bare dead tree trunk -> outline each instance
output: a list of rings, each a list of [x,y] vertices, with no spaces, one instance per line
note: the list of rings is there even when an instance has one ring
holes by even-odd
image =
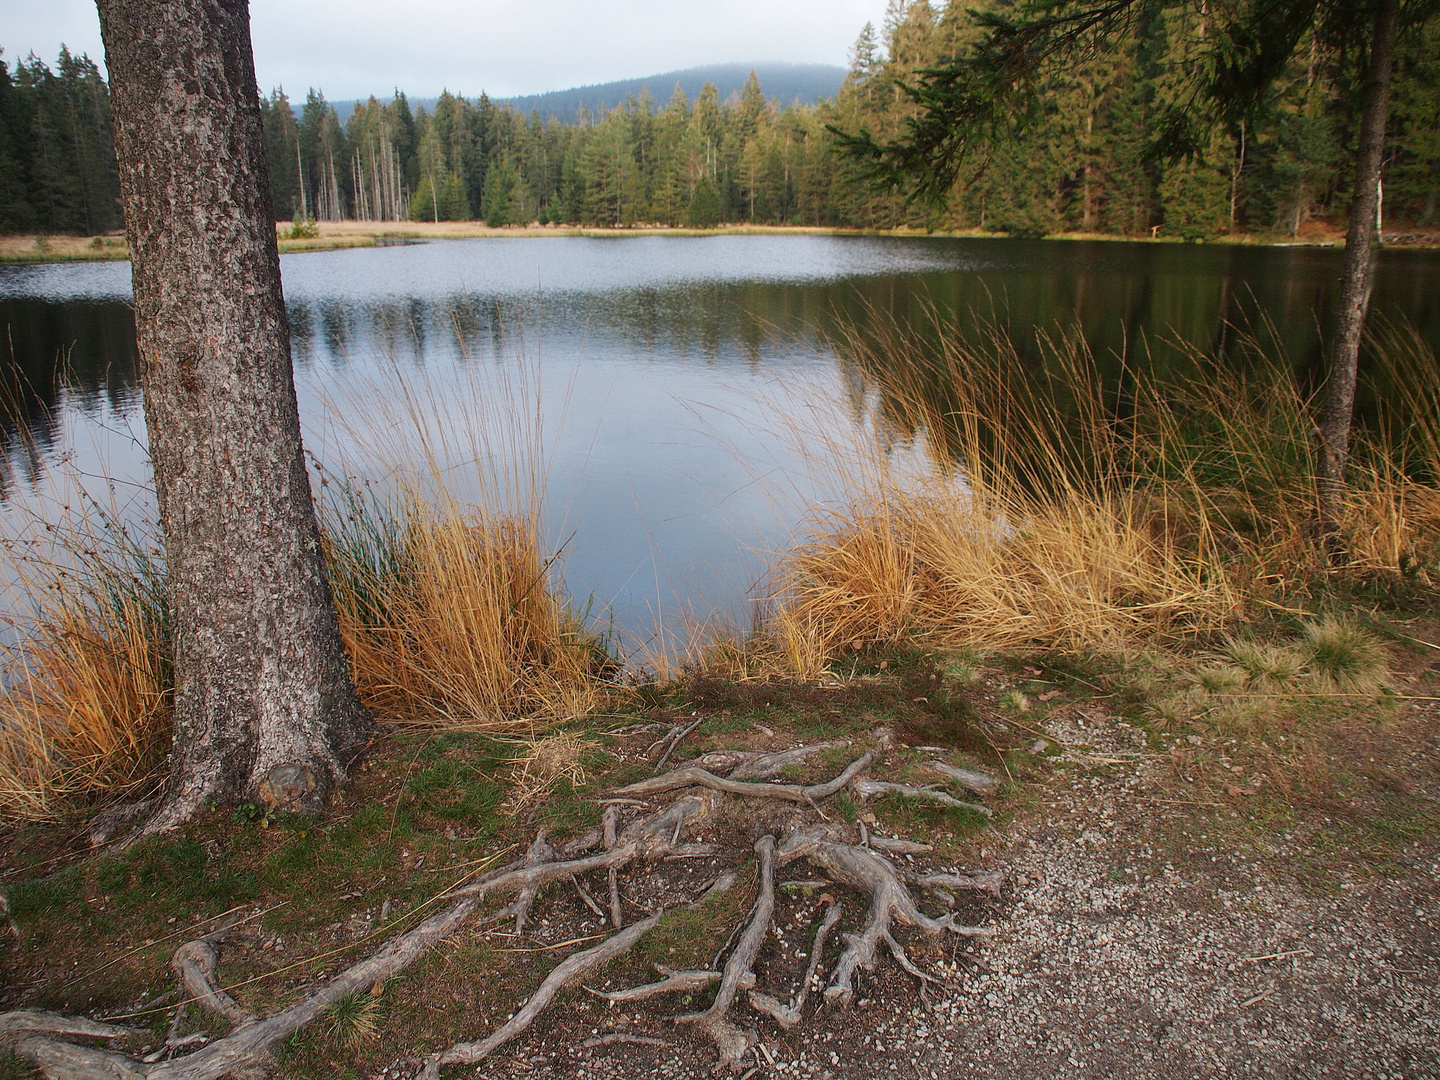
[[[152,827],[184,819],[209,797],[227,801],[256,797],[283,804],[316,802],[338,780],[370,730],[370,719],[357,699],[342,649],[304,463],[292,369],[245,0],[97,0],[113,92],[114,129],[133,270],[135,314],[146,420],[166,547],[175,647],[176,721],[169,799]]]
[[[1339,524],[1351,438],[1359,352],[1372,288],[1377,206],[1400,0],[1385,0],[1376,18],[1363,92],[1361,125],[1338,311],[1331,337],[1328,363],[1326,405],[1319,429],[1319,512],[1322,534],[1333,544]]]

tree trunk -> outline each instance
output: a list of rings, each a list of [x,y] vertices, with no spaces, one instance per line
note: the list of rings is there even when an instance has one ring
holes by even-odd
[[[371,721],[356,696],[340,640],[302,452],[299,423],[245,0],[97,0],[113,92],[113,116],[133,274],[135,315],[146,420],[166,550],[175,658],[175,741],[168,799],[152,828],[182,820],[209,799],[314,805],[337,780],[368,734]]]
[[[1333,544],[1337,533],[1345,487],[1345,476],[1349,453],[1359,353],[1372,286],[1377,211],[1390,82],[1397,29],[1399,0],[1384,0],[1375,24],[1363,92],[1361,125],[1338,311],[1331,335],[1325,411],[1319,429],[1319,515],[1322,534]]]

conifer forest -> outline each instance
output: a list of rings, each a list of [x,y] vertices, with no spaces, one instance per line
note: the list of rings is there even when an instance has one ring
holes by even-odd
[[[743,91],[722,101],[712,84],[691,101],[678,89],[663,102],[645,92],[606,112],[569,124],[493,102],[444,93],[431,109],[411,107],[404,93],[358,103],[345,120],[319,89],[296,103],[279,87],[261,98],[276,220],[481,221],[490,226],[542,223],[621,227],[641,225],[712,227],[723,223],[990,231],[1032,236],[1069,232],[1199,239],[1237,232],[1294,237],[1345,212],[1363,49],[1313,39],[1301,49],[1257,120],[1211,130],[1201,157],[1169,163],[1149,153],[1157,116],[1192,89],[1186,65],[1205,33],[1203,6],[1168,6],[1042,88],[1033,120],[1017,138],[993,144],[940,205],[907,202],[902,192],[876,192],[837,148],[831,131],[869,131],[881,140],[901,133],[912,106],[903,88],[915,73],[963,50],[978,31],[974,4],[893,1],[880,29],[867,25],[853,47],[849,75],[833,100],[780,107],[753,75]],[[121,226],[105,81],[93,60],[63,51],[53,69],[35,56],[0,65],[0,231],[93,234]],[[1433,226],[1440,198],[1440,17],[1408,36],[1397,65],[1384,171],[1383,214],[1386,230]]]

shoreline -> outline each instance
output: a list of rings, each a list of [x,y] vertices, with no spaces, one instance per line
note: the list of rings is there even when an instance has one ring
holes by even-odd
[[[881,229],[801,226],[731,225],[707,229],[651,225],[620,227],[541,225],[490,227],[480,222],[319,222],[319,237],[288,240],[289,223],[277,223],[280,254],[430,242],[434,240],[490,238],[541,239],[556,237],[616,238],[646,236],[696,237],[718,235],[876,237],[1008,240],[1021,238],[982,230],[927,230],[904,227]],[[63,262],[122,261],[130,257],[123,234],[113,233],[94,237],[27,235],[0,236],[0,265],[36,265]],[[1194,243],[1207,245],[1344,248],[1343,233],[1318,230],[1304,239],[1260,233],[1224,235]],[[1133,243],[1174,245],[1188,242],[1176,237],[1067,232],[1036,238],[1055,241]],[[1440,233],[1415,232],[1401,232],[1385,247],[1397,250],[1431,250],[1440,246]]]

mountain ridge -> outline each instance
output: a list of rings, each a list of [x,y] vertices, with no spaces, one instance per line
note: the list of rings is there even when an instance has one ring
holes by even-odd
[[[783,107],[794,103],[811,104],[836,95],[847,71],[839,65],[780,62],[747,63],[735,62],[672,70],[653,75],[508,98],[490,98],[495,104],[511,107],[524,113],[537,112],[543,120],[553,116],[562,123],[576,123],[583,107],[593,116],[602,114],[624,101],[628,95],[638,95],[648,87],[657,109],[662,108],[678,84],[692,103],[707,81],[714,84],[722,101],[740,92],[753,69],[767,98],[778,100]],[[332,101],[342,123],[346,122],[359,101]],[[411,107],[432,110],[438,98],[409,98]]]

